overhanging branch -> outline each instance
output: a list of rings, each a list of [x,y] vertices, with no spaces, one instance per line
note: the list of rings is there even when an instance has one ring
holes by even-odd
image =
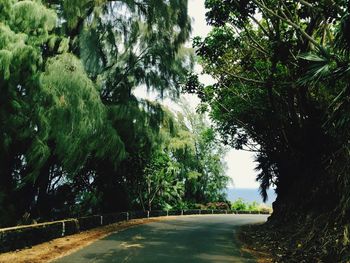
[[[298,25],[292,21],[281,11],[284,15],[286,17],[281,16],[269,8],[267,6],[256,0],[253,0],[253,2],[257,5],[262,9],[263,9],[267,12],[276,17],[287,23],[291,26],[297,30],[308,40],[313,44],[320,49],[322,49],[322,46],[312,37],[308,34]]]

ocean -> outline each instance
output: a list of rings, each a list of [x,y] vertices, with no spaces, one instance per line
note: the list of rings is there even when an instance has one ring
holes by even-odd
[[[262,199],[259,192],[259,189],[243,188],[228,188],[226,191],[227,195],[227,199],[230,201],[234,201],[240,198],[247,202],[254,202],[263,203]],[[270,205],[272,205],[272,202],[274,202],[276,198],[276,195],[274,189],[269,189],[268,192],[268,199],[265,204]]]

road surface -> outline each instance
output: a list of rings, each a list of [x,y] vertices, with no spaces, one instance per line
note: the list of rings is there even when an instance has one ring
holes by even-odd
[[[119,263],[154,263],[158,262],[163,263],[195,263],[199,262],[206,263],[213,262],[217,263],[236,262],[255,262],[249,255],[241,254],[238,242],[235,238],[234,233],[239,225],[261,222],[265,222],[268,216],[262,215],[200,215],[198,216],[182,216],[176,217],[162,221],[145,224],[130,228],[110,235],[72,254],[55,261],[57,263],[85,263],[89,262],[108,263],[112,262]]]

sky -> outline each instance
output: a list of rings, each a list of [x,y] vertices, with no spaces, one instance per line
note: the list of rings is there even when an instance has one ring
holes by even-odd
[[[230,188],[251,188],[255,189],[259,187],[259,184],[255,180],[257,172],[254,169],[256,165],[254,162],[254,153],[243,151],[239,151],[231,149],[228,152],[225,158],[228,168],[227,175],[231,177],[233,181],[227,186]],[[210,32],[211,28],[206,23],[205,16],[206,10],[204,6],[204,0],[189,0],[189,15],[192,19],[192,37],[198,36],[205,37]],[[147,93],[145,88],[140,88],[135,91],[136,96],[155,100],[157,96],[154,94]],[[187,101],[188,99],[194,110],[199,101],[199,99],[194,95],[185,94],[187,95],[182,95]],[[209,75],[200,75],[200,81],[203,83],[208,85],[213,83],[214,81]],[[162,103],[175,110],[180,109],[177,105],[169,99],[165,99]],[[195,69],[199,74],[202,69],[198,64]]]

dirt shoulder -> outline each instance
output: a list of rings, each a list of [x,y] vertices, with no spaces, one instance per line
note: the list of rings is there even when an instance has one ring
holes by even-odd
[[[118,232],[131,227],[147,223],[170,219],[171,216],[167,217],[161,217],[146,219],[136,219],[125,222],[121,222],[97,228],[87,231],[53,240],[42,244],[36,245],[30,248],[0,254],[0,263],[8,262],[38,263],[49,262],[74,252],[114,232]]]
[[[251,254],[257,261],[259,263],[269,263],[276,262],[272,253],[270,247],[263,243],[263,236],[260,230],[259,225],[249,225],[245,226],[242,226],[237,233],[237,238],[241,243],[241,249],[243,252]]]
[[[267,263],[276,262],[276,261],[272,253],[270,248],[264,244],[262,239],[260,230],[261,224],[257,224],[251,225],[242,226],[237,233],[237,238],[241,244],[241,249],[243,252],[251,254],[257,261],[259,263]]]
[[[350,256],[349,247],[350,241],[347,225],[345,226],[325,220],[316,219],[312,219],[297,223],[292,224],[276,225],[267,223],[260,225],[252,225],[242,226],[237,234],[239,239],[243,244],[242,249],[254,255],[260,263],[272,262],[285,263],[285,262],[292,263],[329,262],[350,262]]]

